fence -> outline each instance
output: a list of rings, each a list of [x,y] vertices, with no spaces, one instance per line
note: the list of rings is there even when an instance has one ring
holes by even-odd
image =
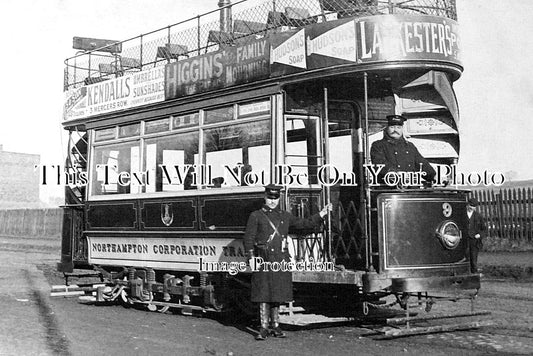
[[[473,192],[474,197],[479,200],[480,204],[479,210],[483,216],[488,228],[489,236],[495,236],[512,240],[533,241],[533,192],[532,188],[508,188],[510,189],[490,190],[478,190]]]
[[[12,210],[0,210],[0,235],[10,236],[33,237],[59,237],[61,234],[63,213],[63,209],[14,209]]]

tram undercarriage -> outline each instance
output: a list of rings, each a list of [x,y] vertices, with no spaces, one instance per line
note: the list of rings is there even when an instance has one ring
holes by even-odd
[[[447,289],[442,283],[432,291],[419,291],[401,287],[414,285],[392,280],[394,287],[365,293],[369,288],[364,286],[374,273],[370,273],[344,270],[332,273],[329,278],[338,283],[309,283],[312,277],[307,273],[294,273],[294,300],[281,308],[281,323],[294,328],[324,325],[347,324],[360,325],[372,331],[368,335],[379,338],[391,338],[412,335],[471,329],[492,323],[478,318],[490,313],[475,310],[475,301],[479,288],[479,275],[457,276]],[[150,268],[126,268],[109,270],[101,266],[95,266],[93,276],[101,277],[101,283],[77,284],[78,290],[84,291],[81,299],[99,304],[120,303],[127,307],[145,308],[153,312],[178,312],[184,315],[227,315],[248,323],[257,317],[257,305],[250,302],[250,274],[235,276],[219,273],[203,273],[179,274],[174,271],[156,271]],[[462,311],[449,312],[450,307],[436,308],[448,304],[459,304],[464,301]],[[64,274],[66,278],[78,278],[80,282],[89,274],[85,272]],[[427,280],[423,285],[436,285],[427,278],[417,278],[416,282]],[[343,283],[357,279],[361,284]],[[460,319],[460,323],[452,322]]]

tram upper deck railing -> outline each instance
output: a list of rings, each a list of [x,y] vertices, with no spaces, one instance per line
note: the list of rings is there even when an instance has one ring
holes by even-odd
[[[455,0],[269,0],[250,8],[250,0],[243,0],[195,17],[139,36],[88,51],[80,51],[74,56],[65,60],[64,83],[65,90],[99,82],[126,74],[165,65],[170,62],[218,50],[223,47],[233,45],[251,38],[263,36],[269,32],[298,27],[342,18],[389,14],[424,14],[448,18],[456,20],[456,9]],[[228,4],[229,0],[220,0],[219,5]]]

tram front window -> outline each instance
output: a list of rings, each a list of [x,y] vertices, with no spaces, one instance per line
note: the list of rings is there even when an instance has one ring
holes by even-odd
[[[356,110],[354,105],[348,102],[332,101],[329,108],[328,128],[329,134],[329,163],[336,169],[330,173],[332,179],[338,178],[342,175],[350,176],[353,170],[353,150],[352,145],[354,144],[352,136],[356,118]]]
[[[285,122],[286,137],[285,156],[285,164],[290,167],[292,176],[308,177],[297,182],[293,181],[293,185],[318,184],[317,172],[321,174],[320,179],[325,181],[327,171],[318,171],[325,161],[320,146],[321,138],[320,120],[319,116],[286,115]],[[329,171],[330,179],[335,180],[353,176],[353,138],[357,109],[353,103],[341,101],[331,101],[328,113],[328,130],[329,164],[335,168]]]
[[[318,117],[286,116],[286,149],[285,147],[286,164],[291,170],[291,175],[301,177],[301,181],[293,181],[293,185],[317,184],[318,155],[318,147],[317,143],[318,131]]]
[[[256,181],[256,177],[260,179],[264,176],[268,181],[270,166],[270,120],[244,123],[207,129],[204,132],[205,163],[211,170],[211,174],[215,188],[222,187],[253,185],[263,185],[262,180]],[[247,173],[249,180],[244,179]]]

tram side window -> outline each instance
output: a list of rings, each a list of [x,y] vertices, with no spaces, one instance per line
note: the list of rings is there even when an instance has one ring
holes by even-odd
[[[262,178],[268,182],[270,171],[270,120],[259,121],[207,129],[204,132],[205,165],[210,169],[214,188],[263,184]],[[246,181],[245,176],[250,179]]]
[[[92,171],[92,185],[91,194],[96,195],[140,193],[145,178],[140,168],[139,145],[139,141],[96,147],[94,150],[94,157]]]
[[[198,163],[198,131],[182,133],[162,138],[153,138],[145,140],[145,155],[146,171],[148,175],[148,183],[146,186],[146,192],[176,191],[193,189],[197,189],[197,185],[193,178],[194,169],[193,165]]]
[[[317,143],[318,131],[318,121],[317,117],[294,117],[288,116],[286,119],[286,137],[287,141],[286,148],[286,163],[290,168],[293,175],[298,175],[302,178],[299,182],[292,182],[296,185],[317,184],[318,154],[318,147]],[[303,179],[305,175],[308,179]]]

